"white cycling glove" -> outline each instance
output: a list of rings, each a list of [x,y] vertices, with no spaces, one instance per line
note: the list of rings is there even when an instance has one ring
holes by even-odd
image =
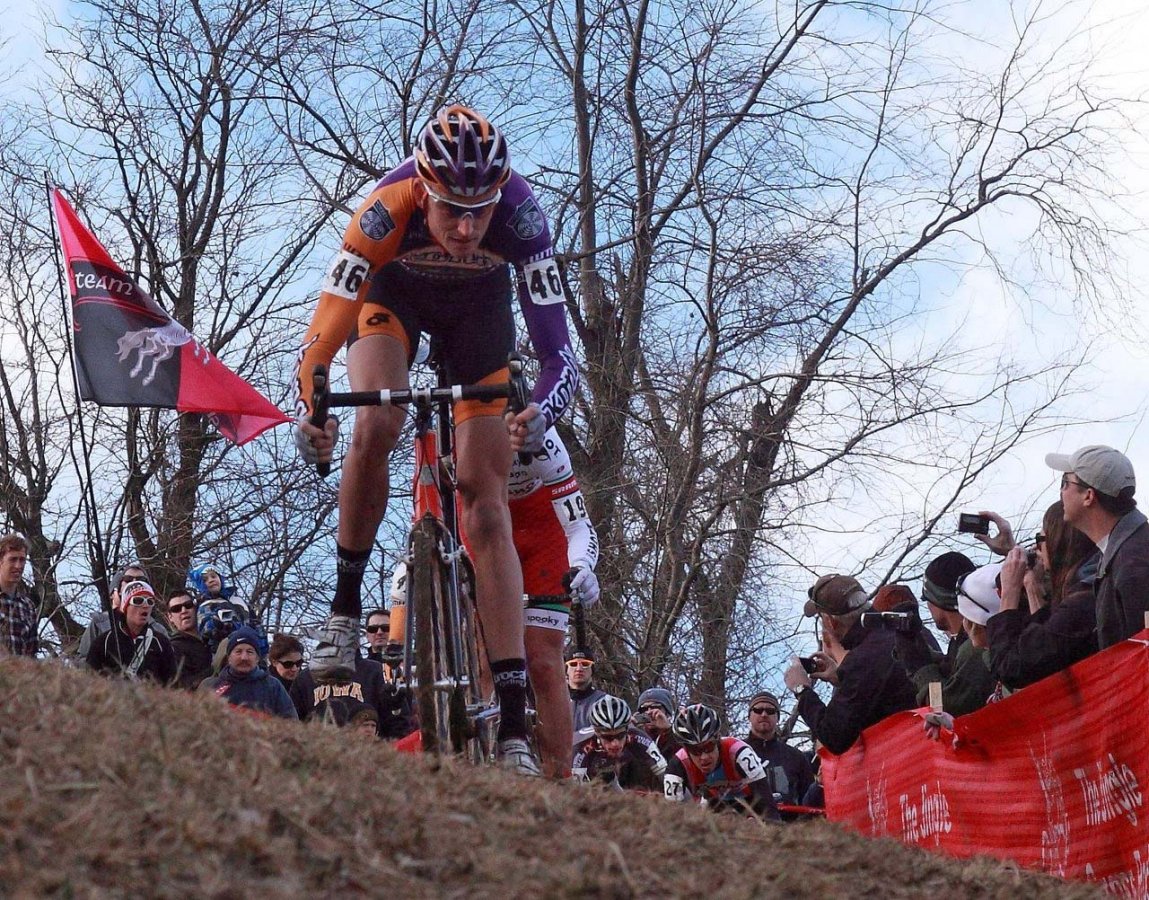
[[[534,454],[542,449],[547,428],[545,417],[541,412],[524,424],[526,431],[522,452]],[[538,404],[532,403],[528,405],[538,409]]]
[[[573,600],[581,603],[584,608],[589,608],[597,602],[600,596],[600,586],[594,570],[584,565],[577,568],[577,573],[572,577],[570,585],[570,593]]]
[[[302,460],[309,465],[315,466],[318,462],[318,451],[301,427],[302,423],[309,420],[305,417],[296,421],[294,429],[294,438],[297,450]],[[334,416],[329,416],[328,421],[336,422],[332,437],[333,445],[338,436],[338,419]]]

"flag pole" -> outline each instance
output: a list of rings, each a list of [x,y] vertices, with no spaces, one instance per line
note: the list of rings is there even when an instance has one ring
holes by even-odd
[[[83,472],[75,457],[74,446],[69,443],[69,452],[78,475],[84,483],[82,496],[85,509],[86,533],[89,544],[89,557],[94,558],[96,566],[95,581],[104,612],[112,611],[108,581],[108,567],[96,504],[90,458],[91,452],[83,425],[82,402],[77,363],[72,341],[72,318],[61,260],[61,251],[54,256],[58,280],[58,290],[65,323],[65,341],[71,367],[76,407],[76,422],[82,450]],[[60,232],[53,201],[53,180],[45,170],[44,181],[50,214],[58,240]]]

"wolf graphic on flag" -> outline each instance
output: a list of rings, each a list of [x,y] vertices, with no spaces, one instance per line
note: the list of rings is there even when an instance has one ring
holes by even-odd
[[[194,359],[201,360],[205,366],[208,362],[207,354],[200,344],[184,329],[175,322],[171,322],[166,325],[152,328],[146,328],[127,333],[117,340],[117,360],[121,362],[128,361],[133,353],[137,354],[135,365],[130,369],[129,376],[134,379],[142,374],[146,363],[150,363],[150,369],[141,381],[145,387],[153,381],[159,364],[172,357],[175,349],[188,343],[192,344]]]
[[[105,406],[158,407],[208,415],[223,435],[239,445],[252,439],[266,429],[291,420],[251,386],[229,370],[118,267],[57,190],[51,194],[71,289],[75,363],[82,398]]]

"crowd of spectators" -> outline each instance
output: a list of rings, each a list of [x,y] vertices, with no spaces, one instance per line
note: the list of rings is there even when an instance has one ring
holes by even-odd
[[[1111,447],[1087,446],[1070,455],[1050,454],[1045,461],[1062,475],[1059,499],[1048,506],[1033,544],[1018,543],[1008,520],[991,511],[978,513],[976,535],[995,558],[981,566],[959,552],[944,552],[923,567],[919,601],[905,584],[888,584],[870,592],[853,575],[824,574],[810,587],[803,614],[817,621],[820,647],[808,660],[793,656],[782,677],[815,746],[837,755],[849,749],[865,729],[890,715],[932,703],[931,686],[941,685],[942,714],[952,717],[975,711],[1139,632],[1149,611],[1149,529],[1134,500],[1135,480],[1131,461]],[[160,606],[144,566],[133,562],[116,572],[110,584],[111,611],[94,615],[79,643],[78,660],[96,673],[215,695],[237,707],[286,718],[318,721],[387,739],[403,738],[417,727],[390,632],[392,611],[381,608],[368,611],[353,675],[339,680],[316,679],[308,669],[305,642],[291,633],[268,636],[219,567],[208,563],[190,570],[187,585],[170,593]],[[666,687],[649,687],[631,704],[596,687],[594,656],[579,650],[565,661],[575,739],[571,751],[574,778],[626,789],[661,792],[668,800],[693,800],[716,809],[732,809],[770,819],[821,804],[815,757],[788,744],[779,723],[783,707],[777,694],[761,689],[747,703],[748,731],[743,739],[722,734],[723,712],[699,704],[679,705]],[[23,536],[0,536],[0,646],[11,655],[36,655],[39,604],[23,577],[29,546]],[[814,688],[820,682],[831,686],[828,698]]]
[[[1046,508],[1041,530],[1027,546],[1016,541],[1010,522],[992,510],[969,515],[974,534],[998,558],[979,566],[964,554],[949,551],[932,560],[921,575],[921,599],[935,628],[948,642],[944,652],[925,626],[918,603],[909,592],[887,585],[871,596],[853,576],[822,575],[810,589],[805,615],[819,617],[821,649],[813,655],[809,671],[795,656],[783,676],[814,739],[834,755],[849,750],[864,729],[891,714],[931,703],[930,686],[940,684],[943,722],[973,712],[1143,630],[1149,610],[1149,534],[1145,515],[1136,509],[1134,468],[1126,456],[1113,448],[1093,444],[1068,455],[1048,454],[1045,464],[1062,473],[1059,499]],[[819,680],[833,687],[826,702],[811,687]]]

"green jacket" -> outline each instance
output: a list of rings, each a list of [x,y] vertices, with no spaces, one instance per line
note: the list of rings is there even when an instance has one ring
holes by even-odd
[[[996,679],[989,669],[989,650],[976,648],[971,641],[965,640],[959,647],[950,676],[943,679],[939,664],[932,664],[921,667],[913,673],[912,680],[917,691],[917,700],[920,705],[927,705],[929,701],[929,683],[941,682],[944,711],[956,717],[972,712],[985,706],[996,685]]]

